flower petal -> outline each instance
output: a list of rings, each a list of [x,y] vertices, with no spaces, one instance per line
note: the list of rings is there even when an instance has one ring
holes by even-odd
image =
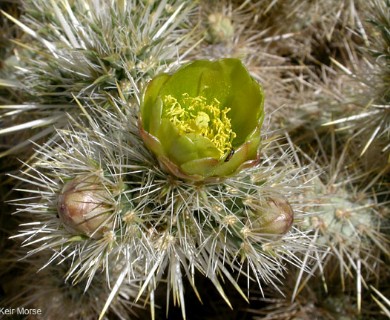
[[[263,107],[264,103],[264,93],[259,85],[249,74],[240,62],[241,66],[237,65],[231,71],[232,90],[229,102],[231,110],[229,116],[231,119],[232,129],[237,135],[232,144],[235,146],[242,144],[246,138],[256,127],[262,120],[264,113]]]
[[[194,146],[197,150],[198,154],[198,158],[206,158],[210,157],[218,159],[220,155],[218,150],[212,142],[207,138],[200,135],[190,133],[190,134],[185,135],[193,142]]]
[[[208,177],[212,176],[213,172],[213,170],[220,161],[217,160],[213,158],[205,158],[201,159],[196,159],[185,163],[181,165],[181,167],[182,171],[191,176],[191,175],[204,177]]]
[[[208,69],[210,62],[206,61],[200,60],[185,66],[180,69],[170,77],[168,81],[164,85],[159,94],[163,97],[163,96],[170,95],[176,97],[181,104],[183,103],[182,98],[183,94],[187,94],[192,97],[198,96],[200,85],[200,80],[202,73]]]
[[[171,76],[167,74],[161,74],[149,82],[142,101],[140,110],[141,112],[142,123],[143,127],[147,132],[151,133],[150,128],[151,122],[153,121],[153,117],[157,114],[155,110],[157,98],[159,94],[161,88]]]

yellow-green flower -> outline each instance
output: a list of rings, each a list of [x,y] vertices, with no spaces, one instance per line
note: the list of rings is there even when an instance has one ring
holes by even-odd
[[[141,106],[140,132],[145,144],[157,157],[163,169],[180,178],[194,180],[208,180],[229,176],[239,171],[243,168],[254,164],[257,160],[260,141],[260,131],[264,115],[263,109],[264,97],[261,86],[252,78],[239,59],[222,59],[214,62],[203,60],[196,61],[184,66],[172,74],[162,74],[153,79],[146,88]]]

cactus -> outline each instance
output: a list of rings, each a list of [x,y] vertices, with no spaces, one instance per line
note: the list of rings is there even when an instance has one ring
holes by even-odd
[[[118,86],[122,88],[123,94],[131,96],[152,77],[166,68],[178,64],[177,56],[184,60],[186,52],[195,41],[195,30],[187,29],[190,25],[188,19],[192,5],[188,2],[166,0],[153,2],[133,1],[65,1],[58,5],[55,1],[41,1],[30,0],[22,2],[24,14],[19,20],[4,11],[3,15],[22,29],[26,34],[19,40],[18,61],[15,85],[29,105],[13,105],[1,106],[7,110],[12,110],[12,115],[17,113],[20,124],[14,125],[15,118],[10,119],[11,123],[0,131],[2,135],[39,128],[30,138],[34,142],[53,133],[53,125],[61,127],[66,125],[66,113],[79,113],[74,97],[82,101],[86,100],[105,101],[107,92],[115,94]],[[0,155],[4,156],[26,149],[26,142],[22,141]]]
[[[298,253],[304,251],[309,242],[306,235],[293,228],[294,210],[288,199],[290,193],[294,193],[292,185],[297,184],[296,193],[299,189],[299,179],[295,182],[300,169],[285,165],[290,155],[284,152],[280,157],[275,157],[266,147],[260,151],[262,160],[255,166],[223,179],[200,182],[183,179],[163,170],[154,154],[147,148],[140,135],[135,115],[136,109],[126,103],[120,108],[116,101],[112,100],[115,105],[105,109],[89,106],[88,123],[79,123],[73,119],[72,129],[60,130],[56,134],[62,139],[54,146],[47,144],[38,150],[39,157],[29,172],[17,177],[30,185],[31,191],[38,195],[39,201],[32,201],[30,197],[18,200],[20,216],[30,215],[28,222],[24,223],[17,237],[22,239],[24,247],[31,247],[27,254],[39,254],[51,249],[53,253],[47,263],[73,259],[67,274],[68,279],[92,281],[101,270],[109,270],[119,263],[124,266],[118,277],[123,280],[128,277],[139,284],[136,300],[143,297],[150,302],[152,318],[155,306],[154,295],[160,281],[167,282],[167,296],[172,293],[174,302],[181,306],[183,319],[186,317],[183,281],[185,276],[198,296],[202,298],[193,277],[195,270],[210,279],[226,302],[231,304],[220,279],[226,278],[244,298],[244,290],[236,283],[237,274],[250,279],[254,278],[261,287],[264,281],[278,288],[279,278],[286,268],[283,261],[299,265]],[[111,109],[123,110],[120,114],[112,113]],[[119,290],[120,286],[115,286],[112,290]]]
[[[388,155],[387,56],[388,2],[372,1],[278,1],[96,0],[27,0],[15,11],[11,5],[2,5],[1,23],[14,41],[1,51],[4,62],[0,65],[1,123],[0,135],[4,143],[0,155],[0,164],[9,177],[0,187],[7,202],[0,223],[2,234],[1,282],[6,296],[0,306],[42,308],[45,318],[124,319],[136,317],[156,319],[174,317],[177,310],[181,319],[207,318],[207,308],[200,308],[201,303],[217,310],[220,318],[259,317],[267,319],[348,318],[382,317],[388,314],[388,269],[389,254],[388,219]]]

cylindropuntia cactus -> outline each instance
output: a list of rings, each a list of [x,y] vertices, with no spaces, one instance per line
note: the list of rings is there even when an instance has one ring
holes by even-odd
[[[388,197],[388,192],[380,194],[373,190],[369,193],[370,185],[358,188],[360,183],[366,179],[367,173],[361,173],[355,163],[351,164],[346,156],[351,148],[348,144],[342,147],[341,154],[336,163],[338,143],[334,135],[330,139],[333,152],[329,158],[324,156],[326,148],[322,143],[318,149],[322,150],[314,160],[305,155],[305,159],[317,167],[326,168],[320,175],[309,177],[315,187],[303,195],[307,204],[306,210],[312,213],[303,220],[302,228],[314,232],[313,244],[319,248],[325,248],[324,252],[319,251],[315,253],[319,258],[304,282],[307,283],[308,279],[317,274],[322,278],[324,292],[328,294],[332,291],[342,293],[356,294],[356,312],[360,314],[367,310],[367,302],[364,298],[369,284],[373,280],[375,284],[379,279],[380,270],[386,266],[386,260],[390,255],[389,239],[386,233],[386,222],[388,215],[388,202],[381,200],[381,196]],[[302,287],[301,283],[302,271],[298,278],[293,294],[294,298],[298,295]],[[310,170],[309,176],[313,174],[316,170]]]
[[[262,149],[259,165],[238,172],[241,168],[219,175],[208,167],[199,174],[177,172],[178,164],[173,163],[168,174],[160,170],[159,164],[142,142],[134,122],[139,110],[134,98],[150,78],[179,64],[187,48],[197,47],[192,57],[208,59],[226,57],[240,57],[256,79],[261,80],[275,109],[286,103],[292,112],[283,116],[283,125],[290,116],[293,124],[299,122],[310,123],[312,113],[305,110],[320,105],[312,99],[324,90],[339,97],[339,90],[331,90],[321,82],[316,71],[330,71],[331,77],[325,77],[326,82],[332,84],[341,80],[321,58],[328,60],[328,49],[338,48],[337,35],[342,35],[346,21],[355,21],[359,30],[349,28],[354,37],[365,32],[360,27],[360,14],[368,1],[356,0],[349,5],[334,5],[334,1],[293,1],[289,4],[261,1],[214,1],[214,8],[205,12],[207,32],[213,39],[203,47],[186,37],[191,34],[203,34],[181,27],[189,21],[200,22],[188,16],[187,4],[199,2],[175,0],[129,1],[65,1],[25,0],[30,12],[21,20],[11,19],[39,41],[35,44],[24,39],[18,39],[26,50],[17,50],[26,63],[19,70],[27,90],[39,104],[28,106],[22,103],[4,109],[12,124],[7,124],[3,133],[55,123],[57,128],[65,110],[75,117],[81,111],[73,106],[75,95],[83,106],[84,115],[91,121],[85,126],[60,131],[39,151],[40,155],[21,179],[27,184],[28,195],[20,201],[18,210],[27,221],[22,227],[23,244],[29,249],[26,261],[35,253],[43,254],[38,264],[56,269],[55,261],[62,261],[68,280],[88,280],[89,302],[96,301],[93,287],[106,273],[114,290],[105,296],[120,296],[122,280],[139,276],[140,287],[135,288],[137,298],[144,292],[153,307],[155,297],[154,292],[161,281],[184,311],[184,279],[188,279],[197,294],[202,295],[199,283],[194,281],[194,270],[210,279],[227,301],[223,280],[230,281],[241,294],[243,290],[236,280],[240,275],[257,281],[260,288],[264,283],[287,290],[286,281],[279,278],[288,260],[303,272],[309,264],[300,260],[325,252],[308,250],[305,241],[310,236],[291,226],[293,214],[288,202],[295,191],[302,194],[298,175],[291,174],[288,158],[278,152],[286,149]],[[319,202],[323,209],[310,222],[310,228],[315,228],[315,237],[309,245],[313,247],[319,242],[338,255],[337,259],[325,260],[328,265],[343,266],[347,272],[356,270],[356,283],[369,284],[366,275],[359,270],[376,266],[380,259],[372,259],[384,242],[379,228],[381,217],[371,210],[372,202],[359,201],[358,207],[341,192],[336,196],[321,190],[315,200],[327,199],[328,203]],[[66,227],[57,216],[56,201],[65,183],[65,209],[74,205],[84,221],[78,194],[72,194],[78,178],[89,174],[102,169],[104,181],[88,181],[92,185],[103,183],[108,194],[98,187],[94,193],[113,224],[99,223],[88,229],[75,229],[73,219]],[[195,97],[171,94],[166,97],[167,104],[180,100],[212,107],[215,101]],[[222,165],[233,166],[233,157],[238,151],[228,145],[216,156]],[[359,58],[354,52],[353,40],[342,37],[348,50],[336,50],[357,65]],[[380,119],[381,126],[372,126],[375,140],[383,134],[386,122]],[[194,118],[203,129],[210,115],[206,112]],[[292,103],[302,107],[304,116],[297,117],[297,108],[291,108]],[[109,230],[100,238],[92,237],[107,226]],[[32,140],[38,141],[52,130],[35,135]],[[27,116],[14,123],[13,118],[18,112]],[[315,268],[327,269],[324,260],[319,260]],[[33,283],[35,289],[48,290],[38,281]],[[88,205],[85,212],[94,215],[96,207]],[[80,292],[76,290],[75,297],[82,311]],[[211,1],[202,1],[203,8],[213,7]],[[237,137],[232,134],[227,140],[233,145]],[[302,47],[326,50],[298,50]],[[325,165],[319,163],[312,172]],[[232,119],[230,110],[224,115]],[[202,182],[193,184],[194,177]],[[119,193],[113,192],[113,187],[118,187]],[[295,214],[300,212],[294,203]],[[32,117],[37,120],[24,123]],[[125,183],[129,188],[119,189]],[[172,154],[165,157],[171,162]],[[60,100],[67,105],[57,105]],[[286,311],[278,305],[278,311]],[[386,113],[388,108],[379,107]]]
[[[111,107],[91,106],[86,112],[88,122],[79,123],[72,119],[73,130],[57,130],[62,140],[57,146],[45,145],[38,151],[41,155],[34,166],[32,174],[27,173],[29,180],[20,178],[26,182],[40,186],[40,200],[35,203],[29,198],[19,200],[21,214],[27,213],[32,222],[23,225],[18,237],[25,238],[24,245],[31,248],[30,254],[51,251],[52,255],[47,265],[55,261],[73,259],[66,278],[76,281],[87,279],[90,284],[95,275],[120,263],[122,267],[110,298],[114,297],[127,277],[139,284],[136,300],[143,298],[148,300],[154,318],[155,292],[161,282],[168,283],[167,292],[181,308],[185,320],[184,278],[188,280],[197,295],[202,296],[194,277],[196,271],[208,278],[226,302],[230,304],[221,278],[227,279],[242,296],[247,297],[235,278],[241,276],[256,280],[261,288],[263,281],[277,287],[287,262],[303,265],[297,256],[309,246],[307,237],[292,226],[293,212],[287,200],[292,193],[299,192],[301,182],[297,177],[302,170],[293,166],[287,153],[279,146],[257,149],[260,135],[251,141],[246,136],[240,137],[243,145],[253,143],[253,155],[256,165],[229,176],[206,176],[195,183],[191,176],[185,179],[160,170],[159,162],[140,136],[136,117],[140,110],[124,101],[120,108],[114,98]],[[226,162],[225,153],[219,161],[221,166],[234,160],[233,156]],[[253,131],[258,132],[259,122],[252,119]],[[69,213],[76,213],[75,219],[67,220]]]
[[[173,74],[162,74],[153,79],[149,84],[146,89],[141,106],[141,115],[140,128],[142,138],[147,146],[157,157],[163,168],[170,173],[181,178],[193,180],[205,180],[210,178],[225,177],[234,174],[244,167],[252,166],[256,163],[260,141],[260,131],[264,115],[263,109],[264,95],[261,87],[249,74],[239,59],[222,59],[214,62],[202,60],[193,62],[181,68]]]

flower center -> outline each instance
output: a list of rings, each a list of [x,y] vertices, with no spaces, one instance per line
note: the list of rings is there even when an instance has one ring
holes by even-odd
[[[186,134],[193,133],[208,138],[215,146],[219,152],[221,157],[232,149],[232,140],[236,137],[236,133],[232,131],[231,125],[231,121],[227,114],[231,108],[226,108],[221,109],[221,104],[216,98],[210,104],[204,96],[191,97],[187,94],[183,94],[182,104],[174,97],[170,95],[163,96],[163,105],[164,105],[162,117],[171,121],[178,130],[180,134]]]

